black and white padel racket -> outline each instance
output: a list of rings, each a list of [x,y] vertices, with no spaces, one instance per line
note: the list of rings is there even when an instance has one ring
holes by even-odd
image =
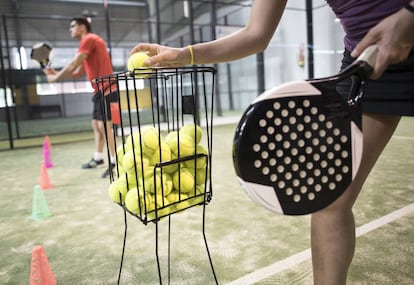
[[[41,66],[41,68],[45,68],[49,66],[51,62],[52,48],[51,46],[43,42],[35,44],[32,48],[31,53],[31,59],[32,59],[38,62]]]
[[[362,139],[361,118],[357,102],[362,97],[364,84],[372,72],[376,54],[377,46],[371,46],[363,52],[355,62],[337,75],[325,78],[290,82],[267,91],[254,100],[244,113],[236,129],[233,147],[233,160],[236,173],[243,188],[252,200],[272,211],[287,215],[301,215],[315,212],[325,207],[337,199],[349,186],[358,170],[362,154]],[[352,78],[353,83],[348,101],[344,100],[336,90],[337,83],[347,78]]]

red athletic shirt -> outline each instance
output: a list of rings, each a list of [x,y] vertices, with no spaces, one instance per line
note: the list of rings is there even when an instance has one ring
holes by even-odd
[[[79,53],[83,53],[88,55],[85,61],[83,61],[83,66],[86,73],[87,77],[91,82],[94,89],[95,89],[95,93],[98,92],[98,88],[92,81],[93,79],[101,76],[110,75],[113,73],[113,70],[110,58],[105,41],[100,37],[93,33],[89,33],[81,39],[78,51]]]

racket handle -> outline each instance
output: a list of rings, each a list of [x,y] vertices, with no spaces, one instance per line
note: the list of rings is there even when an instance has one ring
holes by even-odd
[[[365,49],[357,59],[357,61],[363,61],[369,64],[372,68],[375,66],[375,62],[377,53],[377,45],[371,45]]]

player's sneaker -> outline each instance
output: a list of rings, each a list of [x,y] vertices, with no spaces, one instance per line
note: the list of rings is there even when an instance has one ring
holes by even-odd
[[[96,160],[92,158],[90,161],[84,164],[82,164],[82,169],[86,169],[97,168],[99,166],[104,164],[104,160],[103,159],[99,160]]]
[[[106,178],[110,175],[111,171],[113,175],[114,174],[114,170],[116,166],[115,164],[111,163],[106,171],[102,174],[102,178]]]

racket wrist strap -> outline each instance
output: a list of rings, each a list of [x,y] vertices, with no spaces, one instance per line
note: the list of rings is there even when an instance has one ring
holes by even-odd
[[[414,5],[413,1],[409,2],[404,6],[404,8],[412,13],[414,13]]]

